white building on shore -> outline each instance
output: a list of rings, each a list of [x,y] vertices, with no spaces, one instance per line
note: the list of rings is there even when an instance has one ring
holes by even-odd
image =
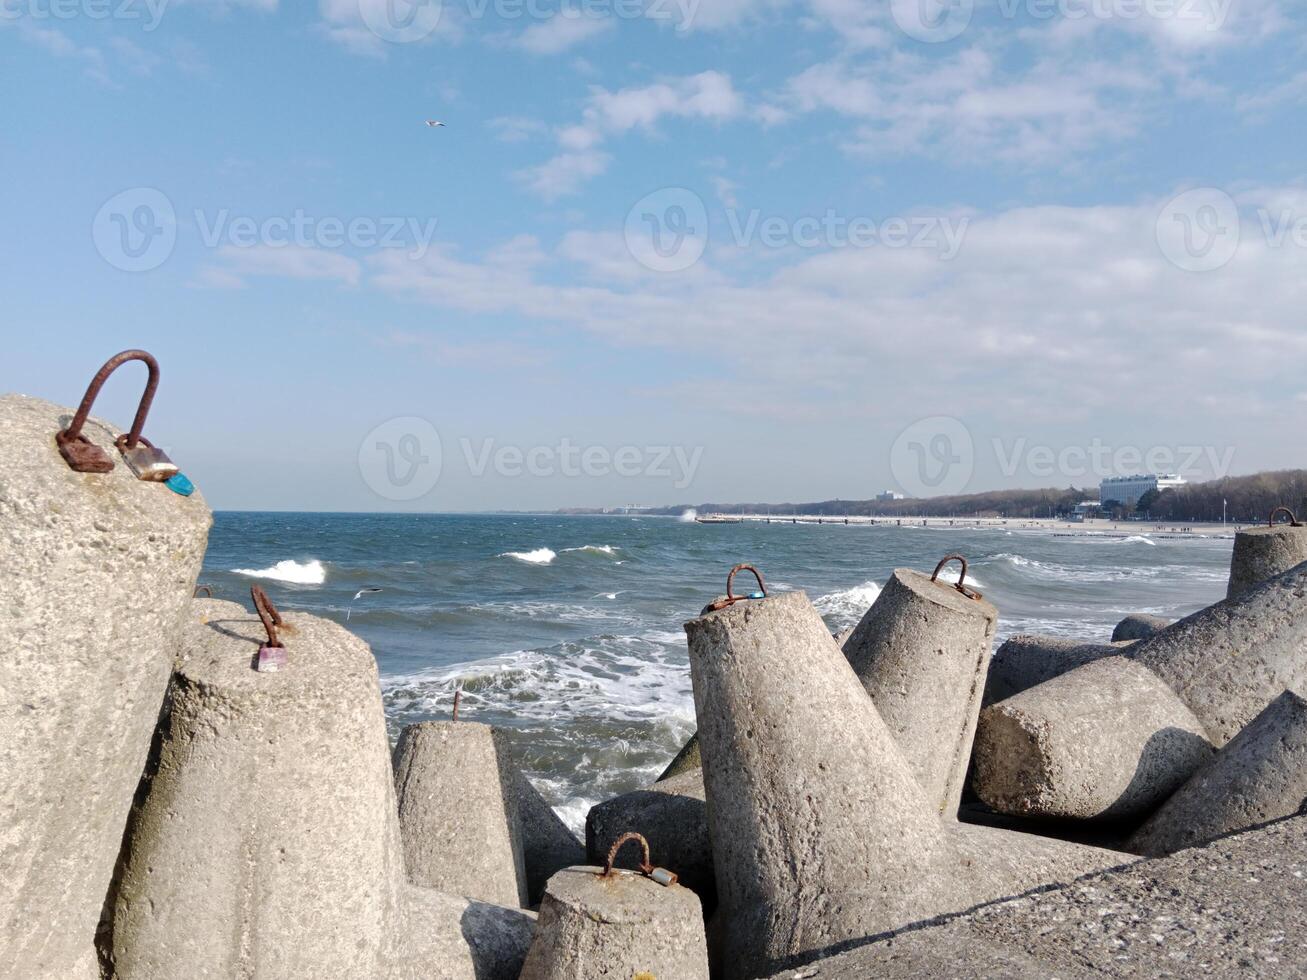
[[[1112,500],[1126,506],[1134,506],[1142,496],[1150,490],[1162,491],[1171,488],[1185,485],[1187,481],[1177,474],[1162,474],[1158,475],[1138,475],[1104,478],[1100,484],[1100,501],[1105,504]]]

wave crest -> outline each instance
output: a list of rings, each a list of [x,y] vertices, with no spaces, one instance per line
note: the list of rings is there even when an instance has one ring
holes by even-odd
[[[251,577],[268,579],[296,584],[313,585],[322,585],[326,578],[326,570],[321,561],[315,559],[303,563],[287,559],[278,562],[268,568],[258,569],[232,569],[232,573]]]
[[[542,547],[531,551],[523,552],[509,552],[501,553],[497,557],[511,558],[526,563],[544,565],[550,564],[557,556],[551,548]]]

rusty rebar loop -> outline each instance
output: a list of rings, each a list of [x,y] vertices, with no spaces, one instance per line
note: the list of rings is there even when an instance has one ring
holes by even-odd
[[[1297,519],[1293,511],[1288,506],[1277,506],[1270,514],[1268,521],[1269,526],[1275,526],[1276,517],[1282,513],[1288,516],[1288,525],[1294,527],[1300,527],[1303,525]]]
[[[130,430],[126,436],[119,436],[115,443],[120,448],[134,449],[143,440],[142,431],[159,384],[160,369],[157,360],[148,352],[138,349],[129,349],[116,354],[103,365],[92,379],[70,425],[64,430],[56,434],[56,439],[60,444],[78,440],[95,401],[108,377],[119,367],[128,361],[139,360],[146,364],[148,372],[147,383]]]
[[[643,861],[637,868],[644,875],[651,875],[655,869],[652,864],[649,845],[645,837],[637,832],[626,832],[617,839],[609,850],[604,868],[601,876],[608,877],[613,873],[615,861],[619,851],[627,842],[637,841],[641,844]]]
[[[201,592],[204,592],[206,598],[212,598],[213,593],[211,586],[201,584],[196,586],[193,592],[193,598],[198,598]]]
[[[961,569],[958,582],[953,586],[957,591],[968,598],[977,600],[983,597],[981,593],[967,589],[964,584],[968,569],[968,563],[964,556],[957,554],[950,554],[941,559],[935,568],[931,576],[931,581],[936,582],[945,565],[952,561],[960,562]]]
[[[253,603],[267,634],[268,641],[267,646],[274,647],[284,646],[279,640],[276,627],[283,625],[282,617],[261,586],[253,585],[250,590]]]
[[[766,597],[766,588],[762,575],[756,567],[750,564],[742,563],[733,567],[728,574],[726,590],[726,599],[731,603],[747,597],[733,595],[733,583],[736,574],[741,571],[747,571],[753,574],[758,583],[759,589],[763,596]]]
[[[463,690],[460,684],[456,689],[454,693],[452,715],[452,721],[458,721],[459,708],[460,706]]]

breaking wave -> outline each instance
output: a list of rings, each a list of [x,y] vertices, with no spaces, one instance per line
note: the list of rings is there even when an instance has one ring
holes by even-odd
[[[507,552],[499,554],[498,557],[511,558],[529,564],[547,565],[554,561],[557,556],[554,551],[546,547],[542,547],[528,552]]]
[[[288,559],[280,561],[267,568],[259,569],[231,569],[234,574],[304,585],[322,585],[326,579],[326,570],[321,561],[311,560],[303,563]]]

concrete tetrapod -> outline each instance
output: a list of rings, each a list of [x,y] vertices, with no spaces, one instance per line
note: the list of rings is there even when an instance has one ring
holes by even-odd
[[[675,876],[654,868],[645,858],[643,873],[614,869],[611,859],[605,867],[579,867],[562,870],[550,880],[541,908],[538,929],[521,974],[521,980],[601,980],[615,978],[638,980],[708,980],[709,968],[702,908],[694,893],[675,882]]]
[[[957,586],[909,569],[896,569],[842,649],[934,808],[949,817],[956,814],[964,787],[997,618],[997,609],[974,593],[960,591]]]
[[[302,613],[284,613],[285,666],[273,674],[252,670],[256,650],[266,639],[260,621],[234,603],[196,600],[171,692],[171,710],[162,731],[156,768],[133,815],[113,906],[112,963],[117,980],[249,976],[270,980],[349,976],[401,980],[436,977],[483,980],[516,977],[533,931],[530,915],[415,888],[406,881],[384,717],[375,662],[366,644],[334,623]]]
[[[585,860],[585,848],[525,775],[514,767],[512,774],[512,786],[515,814],[521,838],[529,905],[535,907],[542,899],[549,879],[562,868],[580,865]]]
[[[6,589],[0,615],[6,650],[0,658],[0,976],[39,980],[99,977],[93,942],[133,798],[167,688],[180,626],[200,569],[212,516],[200,493],[182,497],[160,483],[138,480],[113,445],[118,429],[92,418],[81,433],[116,463],[110,473],[73,472],[56,447],[55,434],[68,425],[72,411],[35,398],[7,394],[0,399],[0,580]]]
[[[987,708],[981,714],[975,753],[974,788],[982,800],[998,811],[1011,814],[1069,818],[1126,817],[1143,813],[1164,799],[1212,755],[1213,750],[1198,719],[1170,689],[1144,667],[1122,656],[1098,660]]]
[[[1111,638],[1113,643],[1126,641],[1146,639],[1172,625],[1173,620],[1153,615],[1140,613],[1132,613],[1124,617],[1114,628]]]
[[[928,801],[871,701],[806,595],[798,592],[733,604],[687,623],[694,698],[703,752],[710,829],[721,920],[725,923],[722,958],[728,979],[761,976],[808,952],[967,905],[967,885],[957,879],[960,860],[942,833],[936,806]]]
[[[1258,584],[1283,573],[1307,561],[1307,525],[1297,522],[1290,513],[1290,523],[1286,523],[1242,529],[1236,532],[1231,559],[1227,598],[1236,598],[1245,594]]]
[[[1307,700],[1287,690],[1204,765],[1154,813],[1129,842],[1131,849],[1150,856],[1158,856],[1206,843],[1221,836],[1299,812],[1307,799]]]
[[[983,703],[987,707],[1096,660],[1124,654],[1130,647],[1130,643],[1110,644],[1096,643],[1070,638],[1032,634],[1018,634],[1004,642],[992,658],[986,678]]]
[[[394,751],[394,770],[401,832],[409,880],[415,884],[503,906],[526,906],[528,901],[521,834],[515,812],[514,767],[505,733],[488,725],[455,721],[430,721],[404,727]]]
[[[1221,747],[1285,690],[1307,690],[1307,562],[1253,587],[1238,598],[1222,600],[1176,623],[1131,649],[1131,657],[1163,680],[1197,716],[1214,744]]]

